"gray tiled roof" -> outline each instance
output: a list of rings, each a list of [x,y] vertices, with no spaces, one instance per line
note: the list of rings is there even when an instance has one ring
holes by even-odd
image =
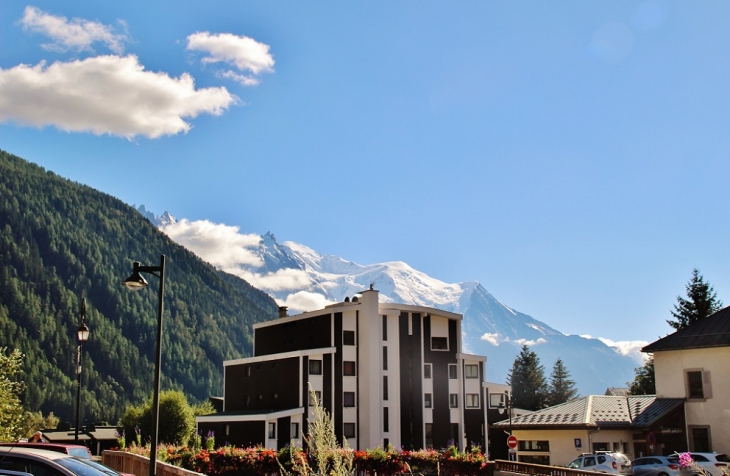
[[[681,330],[677,331],[642,348],[642,352],[646,352],[651,353],[657,351],[726,346],[730,346],[730,306],[729,306],[704,319],[693,324]]]
[[[642,396],[619,396],[591,395],[551,407],[511,418],[513,427],[592,427],[596,426],[641,427],[649,425],[682,403],[684,399],[657,399],[654,395]],[[502,426],[508,426],[510,421],[501,421],[495,425]]]

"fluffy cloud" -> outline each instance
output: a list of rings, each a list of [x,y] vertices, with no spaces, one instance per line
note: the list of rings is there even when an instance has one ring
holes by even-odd
[[[278,301],[279,305],[290,307],[290,310],[303,311],[314,309],[321,309],[328,305],[333,303],[333,301],[328,301],[323,295],[306,291],[300,291],[296,293],[288,295],[284,301]]]
[[[226,270],[234,269],[241,265],[248,265],[259,267],[263,265],[263,261],[259,255],[248,248],[258,246],[261,239],[260,235],[239,233],[239,227],[213,223],[207,220],[193,221],[183,219],[177,222],[165,225],[160,229],[174,240],[214,266]]]
[[[257,288],[274,292],[305,287],[311,283],[306,271],[295,269],[281,269],[274,272],[256,272],[256,268],[263,266],[264,262],[258,252],[261,238],[258,234],[241,234],[239,227],[213,223],[207,220],[193,221],[183,219],[177,222],[164,225],[160,229],[171,238],[220,270],[238,276]],[[316,299],[313,297],[308,297],[309,302]],[[298,301],[305,299],[299,296]]]
[[[500,342],[500,334],[496,333],[485,333],[479,338],[484,341],[485,341],[494,346],[499,346]]]
[[[641,352],[641,348],[642,348],[650,343],[646,341],[614,341],[604,338],[598,338],[598,340],[610,347],[620,354],[631,357],[636,361],[643,364],[647,355]]]
[[[71,132],[89,131],[97,135],[107,134],[130,138],[140,135],[152,138],[186,132],[192,127],[183,118],[193,118],[202,113],[219,115],[238,99],[223,87],[195,89],[193,78],[186,73],[175,79],[166,74],[146,71],[134,55],[124,57],[109,55],[68,62],[56,62],[47,67],[44,61],[35,66],[21,65],[8,69],[0,69],[0,121],[15,121],[22,124],[37,126],[53,125],[61,130]]]
[[[20,22],[25,29],[48,36],[54,43],[41,45],[48,50],[61,51],[73,50],[78,51],[90,50],[93,43],[102,43],[115,53],[121,54],[124,49],[123,45],[127,40],[126,34],[115,33],[112,27],[96,22],[75,18],[69,21],[66,17],[52,15],[32,6],[27,6]]]
[[[255,85],[260,81],[255,77],[264,72],[272,72],[275,61],[269,52],[270,46],[245,36],[239,36],[228,33],[212,34],[208,32],[198,32],[188,36],[187,50],[203,51],[209,55],[202,58],[203,63],[215,63],[222,62],[234,66],[241,72],[249,72],[254,76],[227,71],[220,73],[222,77],[233,79],[245,85]]]
[[[524,345],[531,346],[545,343],[548,341],[547,340],[543,338],[539,338],[536,340],[530,340],[522,338],[523,339],[517,339],[512,342],[514,342],[520,345]]]

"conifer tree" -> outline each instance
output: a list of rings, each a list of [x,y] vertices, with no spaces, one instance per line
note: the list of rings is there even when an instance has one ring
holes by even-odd
[[[566,402],[576,397],[577,391],[574,381],[570,377],[570,373],[565,366],[562,360],[558,358],[555,363],[550,377],[550,381],[548,391],[548,405],[551,406]]]
[[[642,367],[635,368],[635,379],[631,382],[626,382],[629,386],[629,395],[652,395],[656,394],[655,380],[654,363],[653,356],[650,356]]]
[[[705,318],[718,311],[722,308],[722,302],[717,299],[717,295],[713,288],[709,283],[705,282],[703,277],[695,267],[690,282],[686,285],[687,299],[678,296],[674,309],[671,313],[675,320],[667,320],[667,323],[676,330],[681,330],[696,322]]]
[[[543,368],[536,353],[530,350],[527,345],[523,345],[520,353],[516,358],[510,371],[506,383],[512,387],[512,405],[515,407],[530,410],[538,410],[546,407],[547,401],[547,386]]]

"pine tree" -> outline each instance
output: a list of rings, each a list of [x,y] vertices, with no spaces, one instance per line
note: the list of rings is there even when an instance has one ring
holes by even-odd
[[[678,296],[677,301],[671,314],[677,320],[667,320],[667,323],[676,330],[681,330],[696,322],[705,318],[718,311],[722,308],[722,303],[718,298],[712,286],[705,282],[703,277],[695,267],[691,281],[686,285],[687,299]]]
[[[653,356],[650,356],[642,367],[635,368],[635,379],[631,382],[627,382],[629,389],[629,395],[652,395],[656,394],[655,380],[654,363]]]
[[[555,363],[550,377],[550,381],[548,391],[548,405],[551,406],[566,402],[576,397],[577,391],[574,381],[570,377],[570,373],[565,366],[562,360],[558,358]]]
[[[512,405],[515,407],[530,410],[538,410],[546,407],[547,401],[547,386],[544,374],[544,370],[536,353],[530,350],[527,345],[523,345],[520,353],[516,358],[507,378],[507,384],[512,387]]]

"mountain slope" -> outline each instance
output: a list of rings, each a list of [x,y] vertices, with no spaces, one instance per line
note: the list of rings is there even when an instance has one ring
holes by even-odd
[[[323,255],[308,247],[291,241],[278,243],[273,234],[245,235],[245,245],[234,251],[238,258],[222,259],[223,246],[216,246],[215,240],[224,234],[225,225],[217,226],[209,222],[170,222],[169,218],[160,228],[178,242],[231,273],[238,274],[275,297],[280,304],[287,305],[293,312],[312,310],[353,295],[373,285],[379,290],[382,301],[429,306],[463,314],[464,343],[467,351],[488,356],[487,379],[503,383],[522,344],[529,344],[540,357],[548,377],[556,358],[562,359],[583,394],[604,392],[607,387],[622,387],[633,378],[633,370],[638,364],[633,358],[620,354],[599,340],[565,334],[532,317],[509,308],[501,303],[477,282],[445,283],[414,269],[402,261],[362,265],[331,255]],[[223,243],[227,244],[233,241],[229,235]],[[240,253],[249,254],[241,259]]]
[[[251,355],[251,323],[276,316],[276,304],[269,296],[236,277],[225,275],[174,242],[131,207],[110,196],[63,178],[0,150],[0,341],[0,347],[19,348],[25,355],[25,380],[28,386],[23,401],[29,410],[51,411],[70,422],[75,414],[75,380],[76,334],[80,297],[86,297],[90,339],[84,346],[84,382],[82,386],[82,420],[115,422],[129,403],[139,403],[151,394],[157,317],[157,278],[149,276],[150,288],[133,294],[120,284],[131,272],[133,260],[154,266],[162,253],[166,255],[165,308],[163,342],[163,388],[180,388],[199,401],[222,391],[222,360]]]

